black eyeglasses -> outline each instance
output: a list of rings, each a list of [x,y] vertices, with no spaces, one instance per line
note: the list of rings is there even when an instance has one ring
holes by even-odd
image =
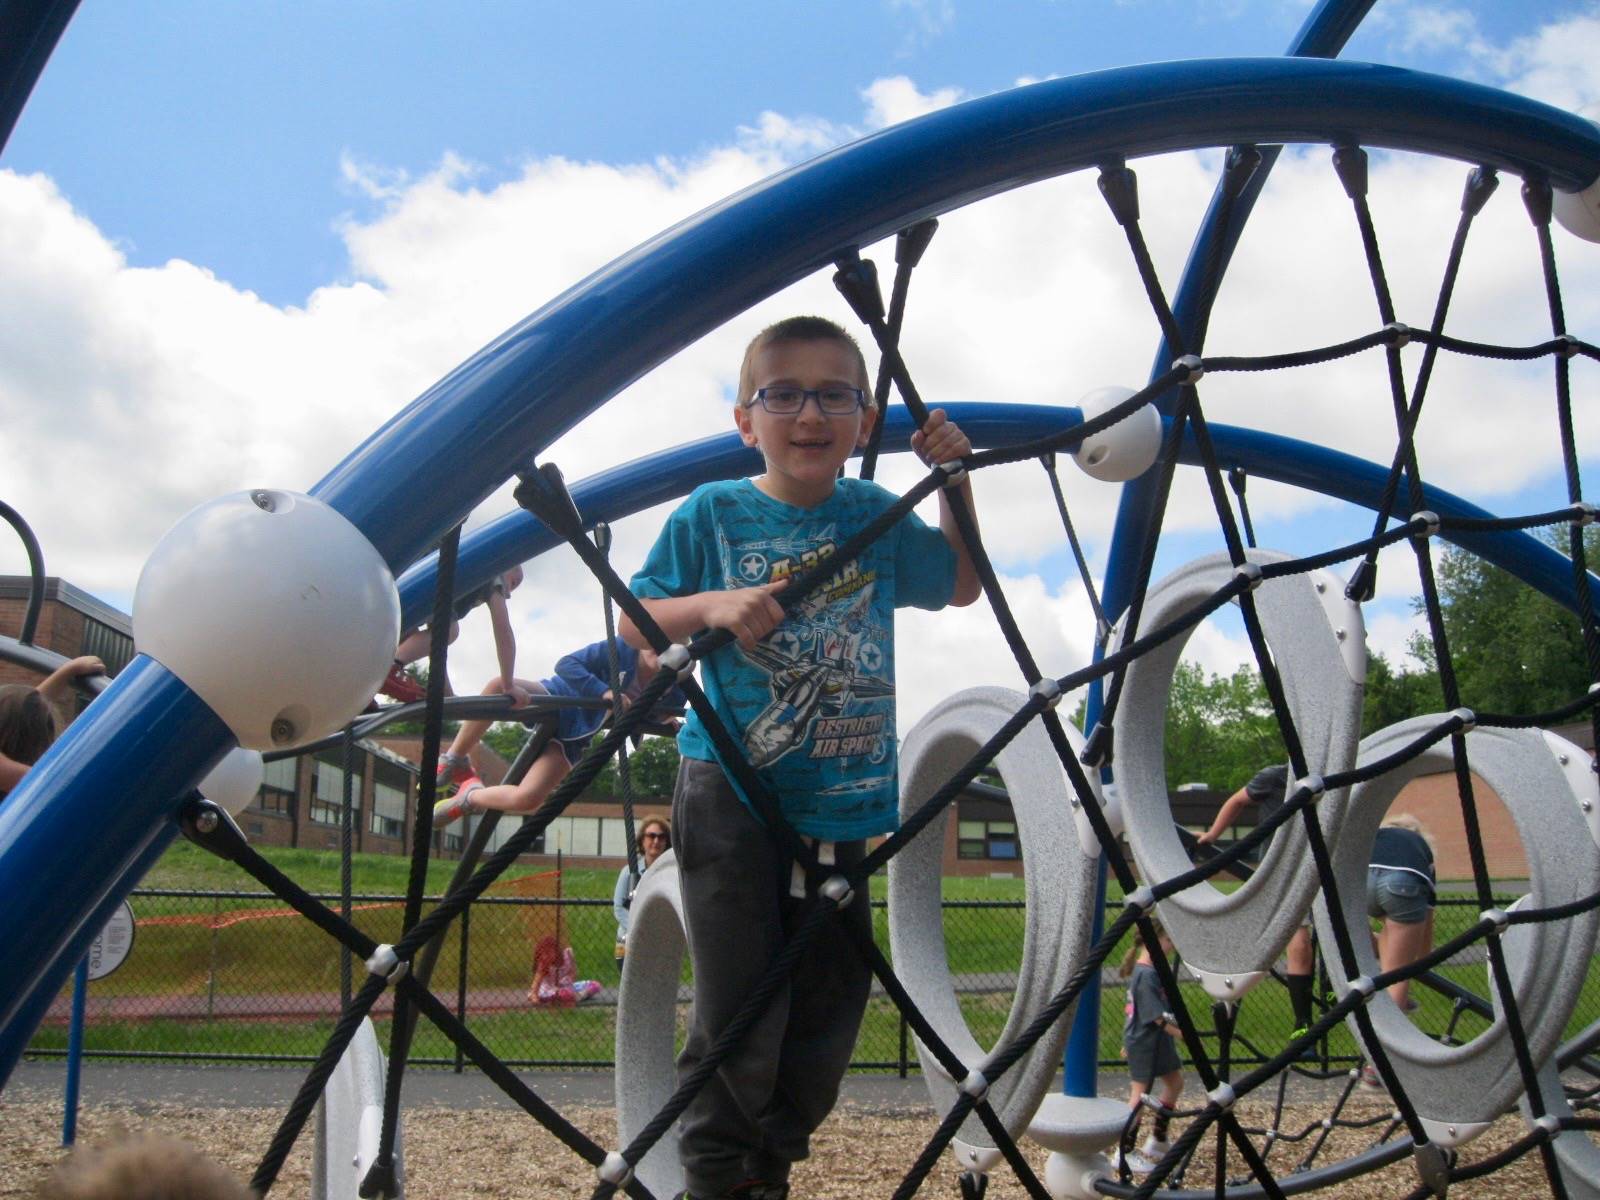
[[[647,832],[641,835],[643,840],[648,841],[668,841],[670,836],[662,832]]]
[[[775,415],[795,415],[801,412],[808,398],[815,398],[820,412],[826,415],[848,415],[863,407],[865,394],[862,388],[837,386],[809,389],[786,385],[757,388],[747,408],[759,402],[766,411]]]

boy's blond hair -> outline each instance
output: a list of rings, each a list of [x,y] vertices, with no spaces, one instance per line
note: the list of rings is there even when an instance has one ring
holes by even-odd
[[[256,1193],[225,1167],[206,1157],[189,1144],[158,1134],[143,1134],[122,1138],[110,1144],[78,1149],[60,1163],[37,1191],[37,1200],[259,1200]]]
[[[753,398],[755,387],[752,362],[759,351],[775,343],[789,341],[800,342],[833,341],[848,347],[855,362],[858,374],[857,384],[865,392],[864,403],[867,408],[874,407],[874,396],[864,356],[857,341],[841,326],[826,318],[802,315],[784,319],[765,328],[753,338],[747,347],[740,368],[736,401],[739,406],[747,406]]]

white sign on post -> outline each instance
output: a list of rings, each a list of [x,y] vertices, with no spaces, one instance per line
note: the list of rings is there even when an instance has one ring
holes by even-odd
[[[132,949],[135,933],[134,915],[129,903],[125,899],[111,916],[88,950],[88,977],[91,981],[101,979],[111,974],[125,961]]]

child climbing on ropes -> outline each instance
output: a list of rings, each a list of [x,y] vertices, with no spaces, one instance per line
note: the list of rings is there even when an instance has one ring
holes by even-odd
[[[500,674],[501,691],[513,692],[516,641],[506,598],[523,582],[524,572],[519,564],[456,600],[447,642],[453,644],[459,634],[459,621],[480,605],[487,609],[491,622]],[[380,692],[404,703],[422,700],[425,695],[425,686],[405,673],[406,666],[425,657],[430,651],[432,631],[426,626],[403,632],[396,651],[394,662]],[[446,677],[445,694],[453,695],[450,683]]]
[[[877,415],[864,359],[855,341],[831,320],[797,316],[765,329],[749,344],[741,366],[733,418],[744,444],[761,451],[764,475],[701,486],[671,515],[631,587],[669,639],[684,640],[705,629],[726,629],[737,639],[702,662],[702,683],[718,715],[775,797],[785,822],[816,844],[818,860],[845,870],[865,857],[865,839],[896,828],[898,799],[894,690],[894,609],[971,604],[982,590],[943,489],[938,530],[905,515],[789,614],[777,599],[792,577],[824,560],[897,500],[872,482],[838,476],[845,461],[868,442]],[[870,975],[854,939],[872,936],[865,886],[814,934],[773,1003],[692,1101],[680,1120],[680,1151],[689,1199],[784,1200],[791,1164],[808,1156],[810,1135],[832,1109],[854,1045],[869,992]],[[692,713],[679,736],[681,758],[671,822],[695,984],[689,1032],[678,1062],[680,1081],[696,1070],[810,907],[795,895],[790,856],[722,770],[706,727]],[[929,464],[953,463],[971,453],[970,441],[940,410],[933,410],[911,446]],[[649,643],[626,618],[622,635],[638,647]],[[970,483],[955,485],[971,510]]]
[[[491,809],[525,814],[538,808],[581,756],[608,715],[602,708],[572,708],[558,709],[556,734],[519,784],[484,785],[474,772],[469,758],[491,721],[464,721],[447,751],[441,755],[437,774],[442,788],[456,790],[435,805],[434,824],[436,828],[474,812]],[[611,700],[611,653],[605,640],[581,648],[558,661],[554,676],[540,681],[495,677],[485,685],[486,694],[510,693],[523,705],[533,695]],[[613,640],[623,706],[629,707],[658,671],[654,652],[636,650],[618,637]],[[652,715],[660,723],[672,723],[687,701],[676,685],[663,696]]]
[[[1259,822],[1264,822],[1284,804],[1289,790],[1289,766],[1276,764],[1257,771],[1246,783],[1223,802],[1211,826],[1196,839],[1200,845],[1211,845],[1236,821],[1247,804],[1256,802]],[[1295,930],[1286,946],[1284,983],[1290,1000],[1294,1023],[1290,1039],[1302,1038],[1313,1022],[1315,954],[1309,924],[1303,924]],[[1315,1049],[1309,1046],[1302,1051],[1303,1057],[1314,1057]]]
[[[1121,963],[1120,973],[1128,982],[1122,1050],[1131,1076],[1129,1105],[1132,1115],[1125,1126],[1117,1152],[1117,1162],[1135,1173],[1149,1173],[1158,1159],[1169,1151],[1168,1126],[1184,1083],[1175,1037],[1177,1022],[1147,947],[1137,939]],[[1146,1097],[1158,1078],[1162,1086],[1151,1135],[1140,1148],[1136,1148]],[[1154,922],[1163,953],[1170,955],[1174,944],[1159,922]]]
[[[14,684],[0,685],[0,801],[16,787],[58,735],[55,706],[69,694],[73,680],[105,673],[104,663],[96,656],[82,656],[65,662],[37,685]]]

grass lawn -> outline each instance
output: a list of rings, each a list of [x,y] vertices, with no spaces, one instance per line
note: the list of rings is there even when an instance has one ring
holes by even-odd
[[[273,898],[255,895],[254,880],[186,842],[174,846],[145,881],[145,888],[242,891],[240,895],[201,897],[139,896],[134,899],[139,925],[133,954],[118,972],[91,985],[90,997],[119,1003],[118,1019],[94,1018],[87,1031],[87,1046],[93,1050],[151,1050],[201,1056],[214,1053],[316,1055],[333,1024],[340,982],[340,951],[325,935]],[[602,1063],[613,1053],[614,1008],[599,1005],[571,1010],[536,1010],[521,1000],[530,984],[532,948],[538,938],[553,932],[574,947],[580,973],[614,987],[612,891],[617,874],[610,869],[564,868],[560,883],[565,905],[494,902],[474,906],[466,932],[467,987],[474,993],[493,993],[493,1010],[467,1016],[473,1030],[506,1059]],[[992,906],[945,909],[946,950],[951,970],[962,982],[961,1005],[976,1039],[990,1046],[1004,1025],[1020,956],[1025,917],[1022,879],[946,878],[946,900],[992,902]],[[1247,996],[1239,1012],[1237,1058],[1281,1050],[1293,1024],[1285,991],[1269,980]],[[262,853],[312,893],[337,893],[340,863],[336,853],[266,848]],[[895,1062],[900,1054],[900,1018],[887,1000],[871,1001],[856,1054],[859,1061]],[[353,871],[356,894],[394,898],[404,891],[409,861],[395,856],[357,855]],[[1119,1061],[1123,991],[1109,984],[1101,997],[1100,1058],[1109,1064]],[[457,921],[446,935],[432,985],[453,1004],[462,960],[462,923]],[[378,941],[395,941],[400,933],[401,906],[391,899],[354,912],[355,924]],[[1419,986],[1418,1026],[1435,1035],[1446,1031],[1452,1016],[1449,1001]],[[1593,973],[1569,1033],[1600,1017],[1600,979]],[[1475,907],[1439,909],[1438,937],[1442,941],[1475,919]],[[1184,985],[1183,1000],[1203,1031],[1211,1028],[1210,1000],[1197,985]],[[418,1056],[454,1059],[445,1037],[427,1025],[417,1040]],[[1442,972],[1486,996],[1483,966],[1449,966]],[[64,1047],[65,1025],[47,1025],[35,1036],[35,1048]],[[533,894],[553,897],[555,883],[543,869],[517,867],[506,878],[545,874]],[[428,893],[443,891],[455,864],[438,862],[430,867]],[[1334,1056],[1355,1054],[1354,1040],[1341,1026],[1328,1038]],[[1466,1014],[1453,1032],[1463,1041],[1485,1028],[1483,1019]],[[873,913],[878,942],[888,954],[887,912],[880,907]],[[233,1002],[249,1013],[233,1020],[207,1019]],[[873,898],[881,902],[888,882],[881,875],[870,881]],[[1114,970],[1132,937],[1113,950],[1105,965]],[[492,898],[523,890],[512,884],[489,893]]]

